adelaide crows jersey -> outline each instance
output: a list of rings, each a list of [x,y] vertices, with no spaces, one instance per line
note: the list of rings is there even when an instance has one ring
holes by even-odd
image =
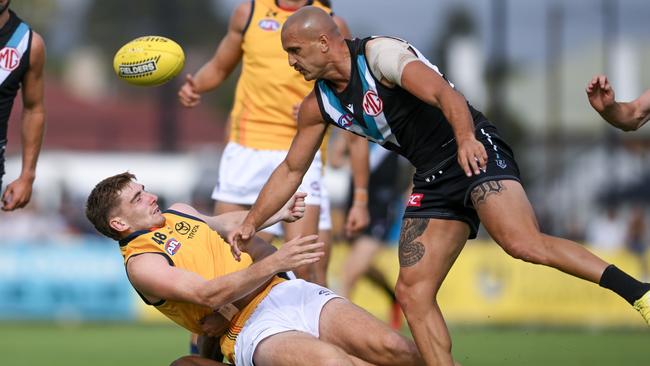
[[[265,150],[288,150],[296,131],[296,122],[293,113],[294,106],[300,103],[313,87],[313,82],[305,81],[301,74],[289,66],[286,52],[282,48],[280,35],[283,24],[296,10],[285,9],[279,6],[276,0],[256,0],[251,2],[251,12],[242,41],[242,70],[237,84],[234,103],[231,113],[230,141],[249,148]],[[317,1],[309,0],[306,5],[318,7],[329,13],[332,11]]]
[[[457,150],[452,127],[440,109],[422,101],[399,86],[390,88],[381,84],[368,67],[365,52],[366,43],[375,37],[362,39],[346,40],[351,57],[351,75],[347,87],[338,93],[327,80],[317,80],[314,90],[319,106],[321,114],[326,122],[360,135],[404,156],[420,171],[425,171],[454,156]],[[442,76],[437,67],[433,65],[414,47],[409,46],[419,59]],[[468,104],[475,125],[481,122],[487,122],[484,116]]]
[[[120,241],[120,249],[126,266],[129,259],[140,254],[149,253],[159,254],[165,257],[170,265],[196,273],[207,280],[219,277],[237,271],[245,269],[252,264],[251,257],[244,253],[240,262],[236,261],[231,254],[230,247],[224,240],[201,219],[173,210],[168,210],[163,213],[166,220],[165,225],[160,228],[135,232],[124,239]],[[213,309],[205,306],[179,301],[162,300],[152,305],[143,297],[146,304],[155,306],[159,311],[174,322],[190,331],[198,334],[202,333],[199,322],[203,317],[212,313]],[[273,286],[285,280],[279,277],[275,276],[260,293],[255,296],[232,320],[228,331],[220,340],[222,353],[228,357],[233,357],[235,341],[245,322]]]

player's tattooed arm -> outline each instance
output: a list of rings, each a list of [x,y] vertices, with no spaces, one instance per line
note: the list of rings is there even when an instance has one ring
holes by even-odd
[[[424,255],[425,251],[425,245],[415,239],[420,237],[427,227],[428,219],[410,218],[403,219],[403,223],[400,236],[399,247],[399,259],[400,267],[409,267],[417,264]]]
[[[485,202],[490,196],[494,195],[498,195],[507,188],[499,181],[488,181],[480,184],[473,189],[471,193],[471,199],[474,207],[477,208],[481,204]]]

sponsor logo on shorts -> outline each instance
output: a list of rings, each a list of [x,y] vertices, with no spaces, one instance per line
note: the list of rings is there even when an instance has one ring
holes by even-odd
[[[363,103],[362,103],[365,114],[373,117],[378,115],[382,113],[383,109],[383,101],[374,91],[370,90],[365,93],[363,100]]]
[[[321,289],[320,291],[319,289],[318,295],[329,296],[333,295],[334,294],[331,290],[327,289]]]
[[[505,169],[507,167],[507,163],[504,161],[506,160],[498,159],[496,161],[497,166],[503,169]]]
[[[318,181],[313,181],[310,185],[312,190],[316,192],[320,192],[320,185]]]
[[[424,194],[420,193],[415,193],[410,195],[407,206],[410,207],[420,207],[421,205],[421,201],[424,196]]]
[[[12,71],[18,67],[20,63],[20,58],[21,56],[17,49],[10,47],[4,47],[0,52],[0,68],[5,70]]]
[[[279,22],[273,19],[267,19],[262,19],[258,24],[258,25],[262,30],[269,31],[274,32],[272,31],[277,31],[280,27],[280,26]]]
[[[181,245],[181,243],[177,240],[173,238],[170,238],[165,244],[165,252],[171,256],[173,256],[180,249]]]
[[[345,114],[341,116],[337,122],[337,124],[343,128],[347,128],[351,126],[353,123],[354,117],[350,114]]]

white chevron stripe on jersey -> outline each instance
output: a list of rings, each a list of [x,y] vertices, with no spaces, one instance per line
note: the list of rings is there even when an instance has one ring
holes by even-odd
[[[4,48],[14,48],[18,53],[19,62],[20,61],[28,46],[29,39],[30,35],[29,28],[25,23],[21,23],[15,31],[9,41]],[[4,83],[4,82],[14,69],[10,70],[4,68],[0,68],[0,84]]]

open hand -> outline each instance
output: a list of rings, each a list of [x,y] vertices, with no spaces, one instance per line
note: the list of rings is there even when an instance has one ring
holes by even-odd
[[[595,75],[588,84],[586,90],[589,102],[594,109],[601,114],[615,103],[615,95],[614,91],[605,75]]]
[[[244,223],[228,235],[228,242],[231,248],[231,252],[233,256],[237,261],[241,261],[241,254],[246,251],[246,247],[255,234],[256,231],[254,226],[250,224]]]
[[[323,242],[314,242],[319,238],[316,234],[303,237],[298,237],[281,245],[280,249],[269,257],[276,261],[276,267],[278,272],[284,272],[289,271],[301,266],[318,262],[325,254],[323,250],[324,244]]]

